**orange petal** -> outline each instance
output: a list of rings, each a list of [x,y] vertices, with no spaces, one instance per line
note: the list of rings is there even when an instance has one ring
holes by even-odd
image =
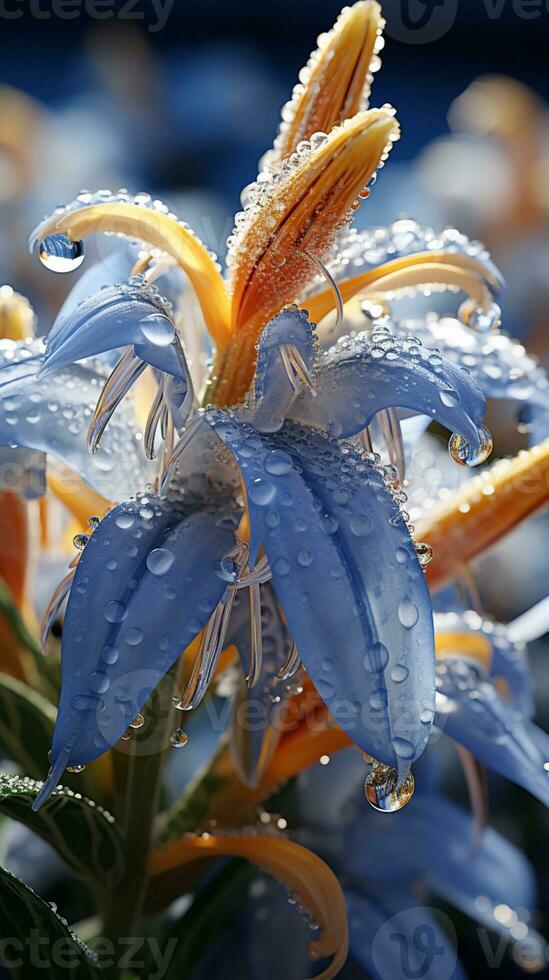
[[[142,240],[172,256],[188,276],[197,296],[209,331],[216,343],[226,343],[229,323],[229,301],[221,274],[215,260],[200,241],[188,227],[170,216],[151,209],[128,203],[109,204],[105,203],[82,208],[76,211],[55,215],[40,228],[40,239],[56,233],[64,233],[73,240],[79,240],[90,234],[111,232]]]
[[[434,550],[434,558],[428,568],[427,576],[430,587],[439,588],[453,578],[459,565],[468,562],[487,549],[522,521],[547,504],[549,497],[549,440],[511,459],[501,460],[464,484],[453,497],[451,501],[429,519],[419,525],[417,531],[419,538],[428,542]]]
[[[339,882],[329,867],[316,855],[302,846],[286,839],[264,835],[239,833],[232,835],[215,836],[208,834],[198,837],[190,837],[175,841],[152,853],[149,860],[149,873],[154,876],[172,871],[200,858],[230,856],[244,858],[281,881],[298,899],[311,914],[321,930],[320,936],[310,944],[310,954],[313,959],[332,957],[330,965],[317,976],[316,980],[329,980],[337,974],[346,960],[348,948],[348,932],[345,902]]]
[[[427,286],[436,288],[455,287],[468,294],[480,308],[488,309],[494,298],[489,286],[497,291],[498,283],[491,271],[479,261],[467,255],[430,250],[392,260],[364,273],[338,283],[343,302],[348,302],[354,295],[383,297],[389,294],[394,297],[406,290]],[[330,288],[308,298],[302,303],[312,321],[317,323],[335,307],[334,291]]]
[[[492,646],[486,637],[478,634],[466,632],[436,632],[435,637],[435,653],[437,659],[442,660],[458,655],[465,656],[476,661],[485,669],[489,670],[492,658]]]
[[[307,64],[300,72],[300,83],[295,87],[291,100],[285,105],[282,113],[283,119],[273,150],[268,153],[264,161],[269,167],[292,153],[300,141],[308,139],[317,132],[329,133],[333,127],[366,108],[372,77],[371,71],[380,67],[377,53],[384,44],[380,36],[384,25],[379,4],[374,0],[359,0],[353,7],[343,9],[331,31],[318,38],[319,47],[312,53]]]
[[[389,109],[378,109],[359,114],[335,130],[317,147],[301,155],[292,156],[277,172],[258,180],[259,195],[237,223],[237,229],[231,241],[228,260],[232,271],[232,323],[235,334],[224,356],[218,358],[215,400],[218,404],[230,404],[242,398],[251,383],[256,355],[255,344],[262,327],[285,305],[292,302],[318,271],[312,256],[323,258],[344,225],[350,220],[365,186],[398,135],[398,126]]]

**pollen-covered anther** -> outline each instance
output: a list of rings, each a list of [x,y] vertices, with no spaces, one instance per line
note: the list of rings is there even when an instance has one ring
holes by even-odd
[[[266,167],[291,155],[301,141],[309,139],[316,132],[329,132],[336,125],[360,111],[366,109],[373,75],[381,66],[379,54],[383,47],[382,29],[384,25],[379,4],[374,0],[361,0],[353,5],[343,10],[332,29],[318,38],[318,47],[311,55],[307,64],[299,73],[299,82],[295,87],[290,101],[283,107],[281,124],[273,149],[266,156],[263,162]]]

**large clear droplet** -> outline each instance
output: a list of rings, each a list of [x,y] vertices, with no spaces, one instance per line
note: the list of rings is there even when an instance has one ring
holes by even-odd
[[[65,273],[75,271],[82,263],[84,259],[84,247],[82,241],[71,241],[65,234],[55,234],[45,238],[39,245],[39,258],[43,265],[51,271],[58,273]]]
[[[372,770],[368,775],[365,782],[365,796],[371,806],[379,812],[395,812],[403,808],[410,800],[414,792],[414,779],[410,771],[402,784],[398,787],[398,770],[380,763],[374,763]]]
[[[498,304],[492,303],[487,310],[476,306],[473,300],[467,300],[461,306],[458,314],[461,321],[471,328],[481,333],[487,333],[493,330],[500,329],[502,312]]]
[[[471,467],[476,466],[484,462],[489,456],[493,447],[493,442],[492,437],[488,429],[484,426],[480,426],[478,432],[478,443],[473,447],[464,437],[457,433],[454,433],[449,440],[448,447],[451,458],[458,464]]]

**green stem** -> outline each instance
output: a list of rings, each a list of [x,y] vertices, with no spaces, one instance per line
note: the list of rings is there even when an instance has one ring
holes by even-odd
[[[122,937],[133,937],[139,923],[148,882],[147,861],[152,842],[154,822],[158,811],[161,795],[163,773],[170,732],[175,728],[173,703],[174,685],[173,671],[170,671],[153,694],[143,711],[145,722],[142,728],[133,734],[128,764],[122,820],[126,855],[126,873],[111,893],[104,920],[104,935],[114,941]]]

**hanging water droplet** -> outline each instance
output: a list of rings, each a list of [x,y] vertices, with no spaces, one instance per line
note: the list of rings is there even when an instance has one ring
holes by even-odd
[[[89,540],[89,536],[84,533],[78,533],[73,538],[73,544],[76,549],[80,551],[84,550]]]
[[[170,737],[170,745],[175,748],[180,748],[184,747],[188,744],[189,738],[187,734],[181,729],[177,729]]]
[[[121,736],[121,740],[124,741],[129,741],[132,737],[132,733],[131,728],[128,728]]]
[[[458,315],[462,322],[471,328],[481,333],[486,333],[498,329],[501,325],[502,312],[500,306],[493,302],[486,311],[475,305],[474,301],[468,300],[463,303],[459,310]]]
[[[85,770],[85,765],[81,764],[77,764],[65,767],[67,772],[73,774],[77,774]]]
[[[432,560],[434,556],[434,552],[431,546],[424,542],[415,542],[415,548],[419,563],[423,567],[427,566]]]
[[[493,447],[493,441],[489,430],[484,426],[480,426],[478,430],[478,443],[473,447],[464,437],[457,433],[454,433],[449,440],[448,447],[451,458],[458,464],[471,467],[476,466],[484,462],[489,456]]]
[[[90,516],[88,519],[88,526],[92,529],[94,529],[98,527],[101,522],[101,519],[97,516]]]
[[[137,730],[143,727],[145,723],[145,719],[142,713],[138,713],[131,723],[129,727],[133,729]]]
[[[65,234],[55,234],[45,238],[39,245],[39,258],[43,265],[51,271],[58,273],[65,273],[74,271],[81,265],[84,259],[84,247],[81,241],[71,241]]]
[[[371,806],[376,810],[382,812],[395,812],[403,808],[410,800],[414,791],[414,781],[411,771],[399,788],[398,783],[398,770],[374,761],[373,767],[366,779],[364,788],[366,798]]]

